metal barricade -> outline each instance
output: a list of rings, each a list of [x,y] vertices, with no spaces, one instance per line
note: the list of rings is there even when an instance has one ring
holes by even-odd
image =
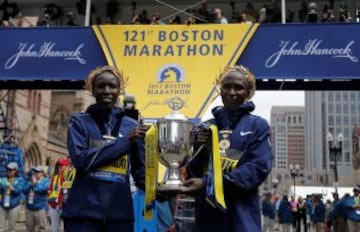
[[[174,214],[176,223],[178,223],[179,227],[184,232],[189,232],[194,231],[195,227],[195,199],[192,197],[187,196],[179,195],[176,200],[177,208],[176,206],[177,209]]]

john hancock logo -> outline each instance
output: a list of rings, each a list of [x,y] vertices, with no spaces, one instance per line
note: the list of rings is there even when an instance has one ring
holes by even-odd
[[[183,82],[184,78],[184,71],[182,67],[176,64],[167,64],[160,68],[157,77],[158,82],[162,83],[165,82]]]

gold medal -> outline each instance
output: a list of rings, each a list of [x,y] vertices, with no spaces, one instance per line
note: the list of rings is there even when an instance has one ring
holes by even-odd
[[[229,148],[230,148],[231,143],[229,139],[230,135],[232,134],[232,130],[222,130],[220,131],[219,132],[220,138],[219,145],[220,149],[225,150]]]
[[[224,150],[229,148],[231,144],[229,140],[227,139],[222,139],[221,141],[220,139],[219,145],[220,149],[223,149]]]

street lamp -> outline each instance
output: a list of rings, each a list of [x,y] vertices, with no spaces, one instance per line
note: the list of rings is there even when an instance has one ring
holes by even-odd
[[[326,139],[329,145],[329,147],[330,157],[333,153],[334,155],[334,174],[335,178],[334,185],[335,191],[337,194],[338,186],[338,181],[337,162],[337,155],[342,153],[342,144],[344,140],[344,135],[341,133],[338,134],[336,139],[338,143],[338,147],[335,140],[334,142],[334,138],[333,136],[329,131],[326,137]]]
[[[293,178],[294,186],[294,195],[293,193],[294,198],[296,197],[295,190],[296,181],[296,177],[300,175],[299,174],[300,165],[298,164],[292,165],[294,164],[290,164],[289,166],[291,177]]]
[[[276,190],[279,183],[279,180],[277,178],[273,178],[272,182],[274,190],[274,194],[276,197]]]

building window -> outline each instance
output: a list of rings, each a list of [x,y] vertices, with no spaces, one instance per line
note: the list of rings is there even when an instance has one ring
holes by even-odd
[[[27,106],[28,110],[36,114],[40,114],[41,110],[41,103],[42,99],[41,92],[39,91],[34,90],[30,90],[28,91]]]

